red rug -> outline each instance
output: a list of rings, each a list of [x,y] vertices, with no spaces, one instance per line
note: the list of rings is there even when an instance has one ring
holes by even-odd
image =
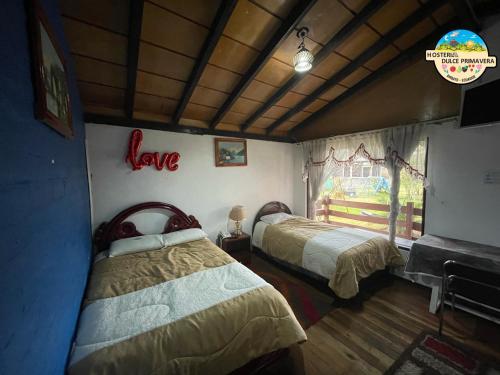
[[[439,374],[448,375],[463,374],[472,375],[477,374],[500,375],[500,365],[491,361],[485,360],[472,351],[464,347],[460,344],[444,336],[440,337],[435,333],[424,332],[418,337],[385,374],[405,375],[428,374]]]
[[[253,255],[251,264],[249,268],[256,273],[281,292],[288,302],[301,325],[305,329],[314,324],[334,308],[332,303],[334,299],[333,295],[325,293],[280,269],[266,260]]]

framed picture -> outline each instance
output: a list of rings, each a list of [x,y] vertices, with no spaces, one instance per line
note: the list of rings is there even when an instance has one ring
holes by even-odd
[[[31,43],[33,74],[33,78],[35,89],[35,117],[40,120],[68,138],[73,138],[73,132],[71,110],[68,85],[68,78],[67,71],[63,55],[54,33],[38,1],[39,0],[32,0],[27,2]]]
[[[215,161],[216,167],[241,166],[247,166],[247,147],[245,139],[219,138],[215,138]]]

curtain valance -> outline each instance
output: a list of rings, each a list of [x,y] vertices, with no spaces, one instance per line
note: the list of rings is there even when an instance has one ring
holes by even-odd
[[[303,149],[306,151],[304,155],[304,179],[307,175],[312,167],[325,167],[326,165],[340,167],[350,166],[361,159],[367,160],[373,165],[385,165],[389,163],[393,164],[405,170],[413,177],[421,180],[425,180],[424,171],[418,170],[418,164],[424,163],[416,163],[412,165],[411,160],[412,155],[420,142],[424,140],[422,136],[422,126],[417,125],[390,129],[386,129],[381,131],[363,135],[357,135],[336,137],[326,140],[327,152],[320,153],[316,159],[311,152],[305,150],[312,150],[313,147],[311,143],[316,141],[305,142],[303,145],[309,144]]]

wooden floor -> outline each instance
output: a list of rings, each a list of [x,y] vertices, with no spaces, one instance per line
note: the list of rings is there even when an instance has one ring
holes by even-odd
[[[388,282],[378,290],[368,293],[357,307],[340,307],[333,310],[320,321],[307,330],[308,340],[305,344],[301,345],[304,357],[306,374],[379,374],[387,370],[398,357],[423,330],[437,330],[438,317],[428,312],[430,289],[422,287],[393,276]],[[446,316],[445,334],[475,350],[500,361],[500,326],[459,311],[454,314],[450,311]]]

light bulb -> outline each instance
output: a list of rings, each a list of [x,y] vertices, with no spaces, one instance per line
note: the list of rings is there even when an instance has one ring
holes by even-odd
[[[305,72],[311,69],[312,67],[312,63],[314,59],[314,57],[311,52],[304,47],[299,50],[299,52],[294,56],[293,63],[295,71],[300,72]]]

